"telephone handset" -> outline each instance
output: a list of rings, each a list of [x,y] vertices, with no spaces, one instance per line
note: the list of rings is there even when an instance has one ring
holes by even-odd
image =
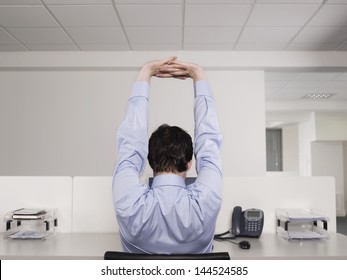
[[[264,214],[262,210],[253,208],[242,211],[242,209],[239,205],[233,208],[232,221],[232,226],[231,233],[236,237],[240,236],[245,237],[259,237],[262,233],[264,221]]]

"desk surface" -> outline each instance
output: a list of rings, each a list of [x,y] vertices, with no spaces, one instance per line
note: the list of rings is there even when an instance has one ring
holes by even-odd
[[[44,240],[3,240],[3,235],[0,236],[0,259],[89,259],[97,260],[103,258],[105,251],[122,251],[119,234],[115,233],[58,233]],[[247,260],[248,259],[342,259],[347,260],[347,236],[339,234],[331,234],[330,240],[318,240],[288,241],[275,234],[264,234],[258,239],[248,239],[251,244],[251,248],[247,250],[240,249],[238,246],[227,241],[220,242],[214,241],[214,251],[225,251],[229,252],[231,259]],[[245,240],[246,238],[240,238],[235,241]]]

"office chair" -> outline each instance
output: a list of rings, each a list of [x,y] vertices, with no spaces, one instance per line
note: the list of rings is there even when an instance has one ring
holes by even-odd
[[[115,251],[106,251],[104,255],[104,260],[230,260],[230,256],[229,256],[228,252],[218,252],[202,254],[143,254],[131,253]]]

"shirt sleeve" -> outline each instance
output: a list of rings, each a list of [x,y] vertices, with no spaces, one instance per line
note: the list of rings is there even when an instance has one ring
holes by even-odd
[[[128,100],[128,105],[125,119],[124,119],[118,129],[117,136],[117,164],[114,172],[113,183],[113,194],[115,204],[119,206],[115,209],[121,209],[126,205],[131,206],[134,201],[146,190],[143,188],[139,187],[140,183],[139,177],[146,165],[148,150],[148,138],[147,134],[148,126],[148,120],[149,102],[148,98],[149,94],[149,83],[142,81],[137,81],[133,87],[131,95]]]
[[[222,166],[220,152],[222,141],[222,137],[219,128],[218,120],[213,95],[208,83],[206,80],[201,80],[194,83],[195,97],[194,111],[195,123],[195,138],[194,142],[195,148],[196,170],[198,175],[196,181],[201,189],[199,190],[195,189],[195,195],[199,197],[200,200],[206,200],[217,205],[210,205],[210,209],[218,209],[221,198],[222,174]]]

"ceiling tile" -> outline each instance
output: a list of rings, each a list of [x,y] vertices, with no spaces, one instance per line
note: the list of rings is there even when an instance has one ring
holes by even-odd
[[[301,73],[283,72],[265,72],[265,80],[266,82],[277,81],[286,81],[288,82],[299,76],[300,74]]]
[[[341,73],[332,80],[338,80],[347,81],[347,73]]]
[[[149,26],[178,26],[182,25],[182,9],[180,5],[119,5],[117,7],[122,23],[126,26],[136,26],[140,27]]]
[[[255,1],[253,0],[186,0],[186,4],[251,4]]]
[[[75,5],[54,5],[52,6],[48,6],[58,20],[63,26],[70,27],[80,27],[84,26],[87,27],[110,26],[120,26],[118,18],[112,5]]]
[[[327,5],[332,4],[347,4],[347,0],[328,0],[326,4],[329,4]]]
[[[322,0],[257,0],[256,4],[320,4],[324,1]]]
[[[68,27],[66,29],[77,44],[126,44],[127,42],[123,32],[120,27],[89,27],[85,28],[81,27]]]
[[[293,43],[303,43],[322,44],[326,44],[341,43],[347,39],[347,27],[307,27],[302,30],[294,40]]]
[[[73,5],[78,4],[76,5],[83,4],[99,4],[97,5],[104,4],[111,4],[111,1],[113,0],[44,0],[42,1],[49,5],[50,4],[54,4],[61,5],[59,4],[68,5]]]
[[[265,87],[268,88],[273,88],[271,89],[277,88],[278,90],[283,87],[287,85],[290,82],[288,81],[265,81]]]
[[[282,43],[278,44],[279,43],[266,44],[262,44],[254,43],[244,44],[240,43],[235,46],[235,50],[244,51],[278,51],[282,50],[286,47],[286,43]]]
[[[126,51],[130,50],[128,44],[79,44],[80,49],[84,51]]]
[[[9,45],[1,45],[0,43],[0,51],[27,51],[28,49],[24,47],[25,46],[19,44]]]
[[[282,89],[276,92],[274,96],[271,97],[272,100],[295,100],[300,99],[307,94],[311,92],[315,92],[316,90],[316,89],[312,87],[313,88],[302,88]]]
[[[234,44],[235,43],[215,43],[217,44],[211,43],[184,43],[183,49],[186,50],[219,50],[217,51],[224,50],[233,50]]]
[[[165,43],[176,44],[181,42],[181,38],[182,34],[181,28],[177,27],[126,27],[125,29],[129,39],[132,44],[152,44]]]
[[[41,44],[35,45],[37,44],[29,44],[27,45],[26,45],[30,50],[35,51],[75,51],[79,50],[75,45],[71,44]]]
[[[3,27],[54,27],[59,26],[54,19],[49,13],[43,6],[0,6],[0,25]]]
[[[118,4],[182,4],[183,2],[183,0],[115,0],[115,3]]]
[[[330,72],[320,72],[314,73],[316,72],[313,72],[309,73],[303,73],[298,77],[294,80],[297,81],[328,81],[332,80],[338,76],[339,74],[340,73]]]
[[[42,2],[39,0],[0,0],[0,5],[29,5],[33,4],[42,5]]]
[[[15,45],[20,43],[7,32],[4,30],[0,28],[0,45]]]
[[[187,43],[216,43],[214,44],[221,43],[235,43],[237,39],[240,34],[242,27],[186,27],[184,30],[184,42]]]
[[[311,26],[347,26],[347,5],[325,5],[315,16],[309,23],[308,25]]]
[[[336,51],[347,51],[347,42],[346,44],[342,44],[338,46],[335,50]]]
[[[24,44],[72,44],[71,40],[62,29],[58,28],[8,28],[8,31]]]
[[[239,44],[248,43],[260,43],[264,44],[281,43],[286,43],[290,41],[293,37],[299,30],[299,27],[246,27],[243,32],[239,40]]]
[[[168,44],[163,43],[153,44],[147,44],[135,43],[133,44],[132,45],[132,49],[135,50],[139,50],[143,51],[150,50],[156,50],[160,51],[171,50],[176,50],[176,51],[181,49],[181,45],[176,43]]]
[[[347,90],[347,80],[333,80],[331,81],[330,81],[326,83],[325,83],[323,87],[326,88],[324,87],[342,88],[346,88]]]
[[[336,49],[339,45],[338,43],[326,44],[319,44],[301,43],[292,43],[285,49],[288,51],[332,51]]]
[[[245,23],[247,18],[250,11],[250,5],[186,5],[185,14],[185,25],[188,26],[243,26]]]
[[[251,15],[247,23],[247,26],[300,26],[306,23],[313,14],[318,9],[319,5],[313,5],[315,4],[307,5],[302,4],[298,5],[287,5],[256,5],[253,10]]]

